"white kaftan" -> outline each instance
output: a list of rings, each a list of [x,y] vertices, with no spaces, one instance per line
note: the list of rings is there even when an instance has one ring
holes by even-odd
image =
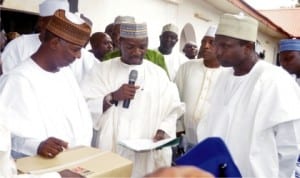
[[[185,137],[188,143],[192,145],[197,144],[197,126],[199,122],[206,114],[210,105],[210,98],[211,92],[214,87],[215,83],[218,78],[219,74],[223,67],[213,68],[209,68],[205,66],[202,59],[195,59],[187,62],[181,65],[178,71],[174,80],[178,88],[181,100],[186,106],[186,110],[183,117],[178,121],[181,125],[180,121],[183,122],[183,130],[185,130]],[[179,132],[181,128],[177,128]]]
[[[3,74],[7,73],[18,65],[24,60],[28,58],[34,53],[37,51],[41,44],[41,42],[39,38],[39,34],[30,34],[26,35],[22,35],[8,43],[3,52],[1,57]],[[77,81],[80,82],[84,75],[91,69],[94,64],[99,62],[91,53],[86,50],[87,49],[82,48],[81,51],[81,55],[80,59],[76,59],[73,63],[70,64],[71,69],[73,72],[75,76]]]
[[[190,60],[186,57],[186,56],[179,52],[177,52],[174,50],[173,49],[172,53],[167,55],[163,54],[165,62],[168,72],[169,76],[171,81],[173,81],[180,66],[182,64]],[[157,51],[159,52],[158,48]]]
[[[44,175],[27,175],[23,174],[21,175],[17,175],[17,171],[16,166],[14,162],[11,158],[10,156],[11,146],[11,137],[9,129],[7,126],[7,119],[10,119],[5,116],[5,110],[4,108],[1,104],[0,107],[0,156],[0,178],[60,178],[61,176],[57,173],[56,172],[43,174]]]
[[[128,65],[123,63],[119,57],[97,64],[86,77],[81,84],[82,90],[84,95],[88,101],[99,100],[99,107],[102,111],[102,102],[105,95],[117,90],[123,84],[128,82],[128,78],[130,71],[134,69],[138,71],[138,77],[134,85],[140,86],[136,93],[134,99],[130,101],[130,106],[127,110],[122,107],[123,101],[119,101],[117,106],[113,105],[100,116],[94,120],[94,129],[99,131],[98,147],[103,150],[113,151],[133,161],[133,173],[132,177],[141,177],[159,167],[171,165],[171,148],[166,148],[159,150],[155,150],[147,152],[134,152],[123,147],[117,145],[117,140],[143,138],[152,139],[155,135],[158,129],[164,130],[169,137],[175,137],[176,121],[184,111],[184,104],[180,102],[178,91],[174,83],[170,82],[166,73],[158,66],[146,60],[140,65]]]
[[[0,96],[1,100],[7,108],[6,113],[10,119],[8,120],[11,127],[12,136],[12,150],[18,153],[29,155],[35,155],[39,144],[49,137],[56,137],[67,142],[69,147],[81,145],[90,146],[92,135],[92,120],[86,103],[82,95],[74,76],[68,67],[61,68],[59,72],[54,73],[48,72],[39,67],[30,57],[7,74],[3,75],[0,81]]]
[[[217,136],[222,138],[227,145],[235,161],[241,172],[243,177],[291,177],[298,153],[297,144],[299,142],[300,132],[300,90],[296,83],[288,73],[280,68],[261,60],[259,60],[254,66],[248,74],[241,76],[234,76],[232,67],[222,71],[215,87],[214,94],[211,100],[212,109],[197,127],[199,141],[211,136]]]

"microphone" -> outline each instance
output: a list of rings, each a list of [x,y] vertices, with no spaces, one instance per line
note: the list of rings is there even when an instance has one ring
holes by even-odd
[[[129,80],[128,84],[132,84],[134,85],[138,75],[138,72],[135,70],[131,70],[129,76]],[[130,99],[125,99],[127,100],[124,100],[123,104],[123,108],[129,108],[130,103]]]

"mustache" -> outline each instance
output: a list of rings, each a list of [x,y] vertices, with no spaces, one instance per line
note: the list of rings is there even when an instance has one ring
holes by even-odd
[[[132,56],[128,57],[130,58],[143,58],[145,56],[143,55],[134,55]]]

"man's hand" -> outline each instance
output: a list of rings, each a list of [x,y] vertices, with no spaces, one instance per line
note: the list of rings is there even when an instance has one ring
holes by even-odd
[[[37,150],[38,155],[42,156],[43,157],[50,158],[54,158],[54,157],[65,149],[67,148],[68,144],[66,142],[56,138],[52,137],[49,138],[45,140],[46,141],[41,142],[38,148],[38,152]]]
[[[153,139],[154,141],[154,142],[165,139],[165,132],[162,130],[157,130],[156,134]]]
[[[179,166],[177,167],[169,167],[161,168],[149,174],[145,175],[145,178],[157,177],[166,178],[166,177],[171,178],[171,177],[178,178],[214,178],[214,176],[209,173],[205,171],[192,166]]]
[[[63,170],[57,173],[59,173],[60,174],[62,178],[83,178],[85,177],[81,175],[73,172],[70,170],[66,169],[64,170]]]
[[[112,93],[113,100],[118,101],[120,100],[133,99],[135,95],[136,91],[136,90],[140,88],[139,86],[136,86],[132,84],[123,84],[119,89]]]

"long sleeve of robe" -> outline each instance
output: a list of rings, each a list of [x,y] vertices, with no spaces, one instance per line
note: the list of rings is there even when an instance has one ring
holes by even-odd
[[[24,60],[28,58],[31,55],[38,49],[41,43],[39,39],[39,34],[31,34],[27,35],[22,35],[19,37],[9,42],[5,48],[1,56],[2,64],[2,68],[3,74],[7,73],[14,68]]]
[[[123,101],[119,101],[117,106],[113,105],[103,113],[99,113],[94,119],[94,129],[98,130],[98,147],[103,150],[107,150],[116,152],[122,156],[126,157],[134,162],[133,171],[133,177],[141,177],[147,173],[161,166],[170,166],[171,162],[171,148],[166,148],[159,150],[155,150],[147,152],[134,152],[118,145],[117,142],[122,139],[132,139],[143,138],[152,139],[155,135],[157,130],[161,129],[170,137],[175,137],[176,124],[176,120],[181,116],[184,111],[184,104],[180,102],[178,91],[174,83],[171,82],[165,72],[159,67],[146,60],[140,65],[128,65],[121,62],[120,58],[116,58],[111,60],[103,62],[95,66],[81,84],[82,91],[87,101],[96,100],[102,101],[107,94],[117,90],[123,84],[128,82],[128,78],[130,71],[134,69],[138,71],[138,77],[135,84],[141,87],[136,91],[135,98],[130,101],[130,105],[128,109],[122,107]],[[102,109],[102,104],[98,106]]]
[[[84,145],[89,146],[92,138],[92,120],[88,108],[77,83],[72,73],[68,67],[61,68],[59,72],[53,73],[47,72],[41,69],[32,59],[28,59],[6,75],[2,76],[0,83],[0,96],[1,100],[7,108],[6,111],[10,119],[8,120],[11,127],[12,137],[12,150],[23,155],[35,155],[38,147],[40,143],[50,137],[55,137],[63,140],[67,142],[69,147]]]
[[[297,146],[300,142],[300,108],[300,89],[297,84],[287,72],[263,61],[258,61],[247,75],[239,76],[234,76],[232,68],[222,72],[217,83],[212,100],[213,109],[202,121],[197,128],[199,142],[209,136],[219,136],[225,141],[235,161],[241,172],[243,177],[291,177],[299,152]]]
[[[48,173],[41,175],[29,175],[27,174],[17,175],[17,171],[16,166],[10,155],[11,147],[11,137],[10,130],[7,125],[7,119],[9,119],[5,114],[5,108],[1,103],[0,105],[0,141],[1,139],[0,146],[0,178],[60,178],[61,176],[57,173],[56,172]]]

